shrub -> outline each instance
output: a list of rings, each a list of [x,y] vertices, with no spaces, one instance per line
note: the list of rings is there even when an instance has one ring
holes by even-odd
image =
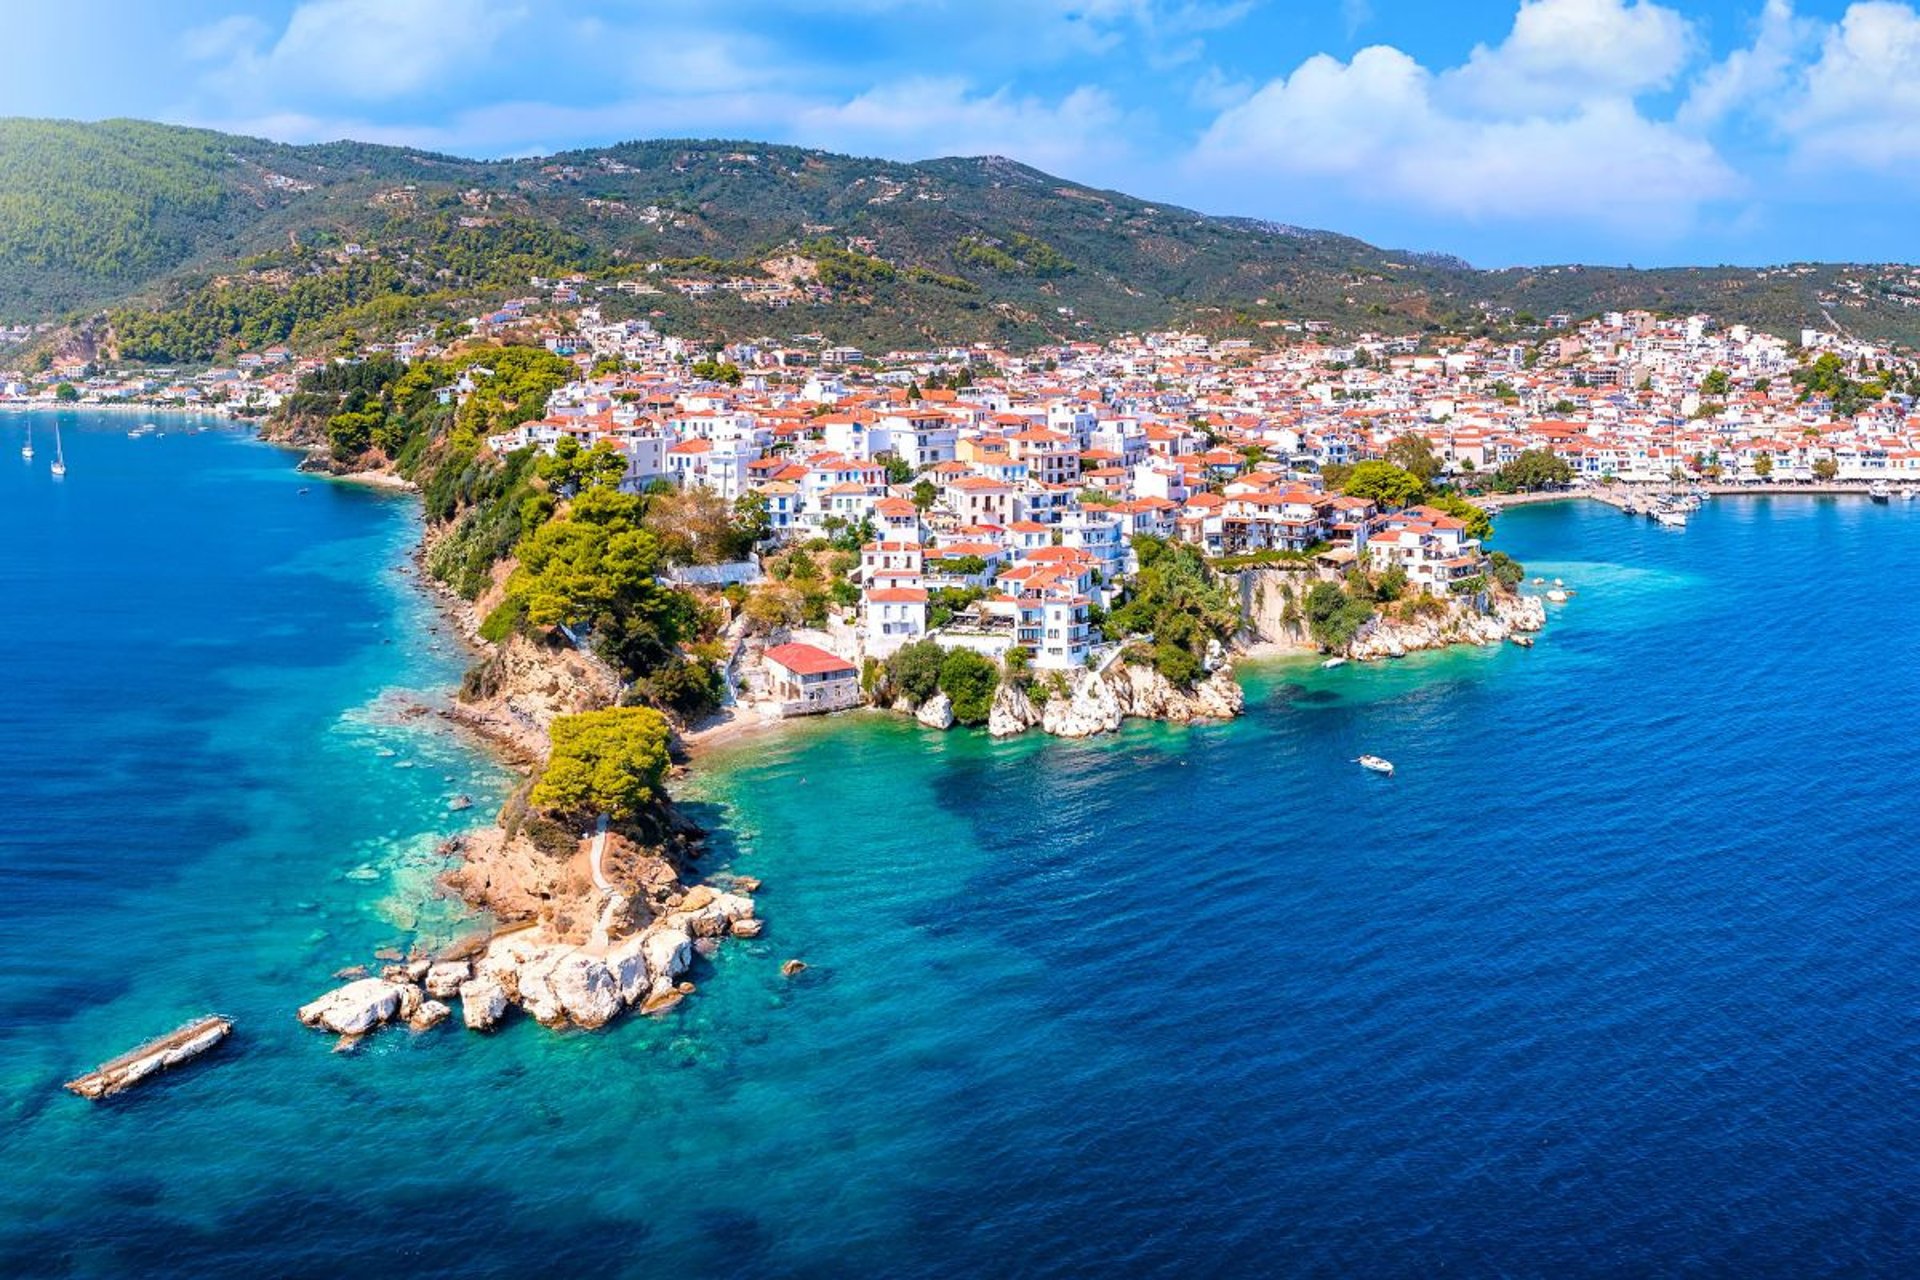
[[[1371,605],[1350,597],[1335,583],[1323,582],[1317,584],[1306,594],[1305,610],[1310,633],[1315,642],[1328,650],[1337,651],[1345,649],[1373,613]]]
[[[602,813],[617,820],[637,817],[657,802],[668,761],[666,719],[655,709],[639,707],[624,707],[560,717],[552,723],[550,761],[531,795],[531,804],[554,815],[583,818]]]
[[[938,688],[951,700],[955,719],[958,723],[971,725],[984,723],[988,718],[999,681],[999,669],[993,661],[971,650],[957,649],[946,654],[939,669]]]
[[[938,644],[930,640],[922,640],[902,647],[887,660],[886,673],[887,684],[891,690],[917,704],[925,701],[938,691],[942,664],[946,655]]]
[[[940,690],[954,703],[954,720],[959,723],[987,723],[987,714],[993,710],[993,694],[1000,685],[1000,669],[991,658],[985,658],[970,649],[955,649],[941,660]]]
[[[725,689],[724,679],[720,671],[709,663],[675,656],[632,685],[625,700],[630,705],[646,705],[673,712],[684,719],[692,719],[712,711],[720,705]]]
[[[1154,668],[1171,683],[1184,687],[1192,685],[1199,677],[1202,671],[1202,665],[1187,649],[1163,640],[1154,647],[1152,661]]]

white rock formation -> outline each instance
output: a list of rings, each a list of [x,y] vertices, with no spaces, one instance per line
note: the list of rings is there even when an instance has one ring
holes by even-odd
[[[390,1019],[401,1010],[404,993],[413,992],[417,1007],[418,993],[416,989],[378,978],[365,978],[347,984],[300,1008],[297,1015],[304,1024],[343,1035],[362,1035]]]
[[[604,1026],[625,1007],[619,987],[604,958],[576,950],[558,956],[549,972],[548,982],[566,1018],[579,1026],[590,1029]]]
[[[1014,685],[1003,683],[996,692],[990,711],[988,725],[990,735],[997,738],[1017,735],[1040,723],[1042,717],[1026,691]]]
[[[434,999],[446,999],[455,996],[470,976],[470,965],[464,960],[437,962],[427,969],[424,982],[426,994]]]
[[[915,714],[917,721],[924,726],[935,729],[944,730],[951,728],[954,722],[954,717],[951,700],[944,692],[937,692],[921,705]]]
[[[644,936],[643,949],[649,972],[656,983],[662,980],[670,982],[684,972],[692,960],[692,940],[688,934],[672,929],[663,929]]]
[[[422,1002],[418,1008],[408,1020],[410,1028],[416,1031],[428,1030],[451,1016],[451,1008],[440,1000],[429,999]]]
[[[489,1030],[498,1025],[505,1014],[509,1003],[506,989],[492,977],[482,977],[463,983],[459,990],[464,1023],[472,1030]]]

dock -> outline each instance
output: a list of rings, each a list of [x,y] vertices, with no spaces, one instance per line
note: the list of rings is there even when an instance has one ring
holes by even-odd
[[[166,1069],[185,1063],[211,1050],[231,1033],[232,1021],[224,1015],[210,1015],[195,1020],[103,1064],[94,1070],[66,1083],[65,1088],[81,1097],[97,1100],[119,1093]]]

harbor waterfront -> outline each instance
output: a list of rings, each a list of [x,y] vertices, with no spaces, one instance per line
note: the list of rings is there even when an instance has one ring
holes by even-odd
[[[1087,742],[930,732],[877,712],[802,722],[707,751],[678,793],[715,838],[708,864],[761,878],[768,932],[696,967],[699,999],[595,1033],[386,1031],[349,1056],[299,1026],[291,1010],[378,948],[453,932],[459,911],[431,891],[456,794],[491,813],[510,778],[407,705],[446,692],[465,660],[404,568],[419,531],[411,499],[312,479],[238,428],[130,440],[124,416],[60,414],[68,476],[15,456],[25,418],[0,419],[8,696],[0,711],[0,866],[13,916],[0,952],[0,1273],[325,1275],[362,1256],[413,1274],[949,1275],[953,1267],[1024,1274],[1189,1272],[1338,1274],[1905,1271],[1919,1258],[1920,860],[1897,788],[1915,764],[1914,607],[1889,587],[1920,551],[1920,507],[1808,496],[1709,498],[1681,537],[1589,502],[1505,512],[1495,544],[1575,592],[1532,649],[1496,646],[1324,669],[1311,658],[1245,666],[1246,715],[1188,729],[1139,723]],[[147,1037],[217,1011],[235,1031],[203,1060],[104,1105],[69,1096],[61,1083]],[[1391,779],[1353,764],[1368,753],[1395,762]]]

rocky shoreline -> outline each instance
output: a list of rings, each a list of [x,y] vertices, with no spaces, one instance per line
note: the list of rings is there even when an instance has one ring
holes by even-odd
[[[1402,657],[1417,651],[1444,649],[1458,645],[1491,646],[1544,629],[1547,617],[1542,597],[1499,589],[1490,594],[1485,612],[1469,597],[1439,600],[1397,611],[1386,607],[1358,629],[1349,643],[1335,651],[1333,655],[1361,662]],[[1242,650],[1328,652],[1313,640],[1296,604],[1316,581],[1338,581],[1301,572],[1254,568],[1238,575],[1243,628],[1238,640]]]
[[[1517,636],[1542,631],[1546,621],[1545,607],[1539,597],[1523,595],[1497,596],[1488,614],[1457,607],[1438,613],[1400,621],[1377,617],[1362,627],[1342,656],[1361,661],[1403,657],[1415,651],[1447,648],[1456,645],[1494,645]]]
[[[1060,674],[1057,680],[1036,679],[1021,683],[1003,682],[995,693],[985,728],[993,738],[1011,737],[1035,729],[1056,737],[1081,738],[1117,731],[1126,718],[1156,720],[1172,723],[1233,719],[1243,711],[1246,699],[1229,666],[1223,665],[1190,689],[1176,685],[1150,666],[1117,661],[1101,671],[1082,670]],[[914,716],[924,727],[945,730],[955,726],[952,704],[945,694],[938,693],[917,705],[906,699],[895,703],[892,710]]]

